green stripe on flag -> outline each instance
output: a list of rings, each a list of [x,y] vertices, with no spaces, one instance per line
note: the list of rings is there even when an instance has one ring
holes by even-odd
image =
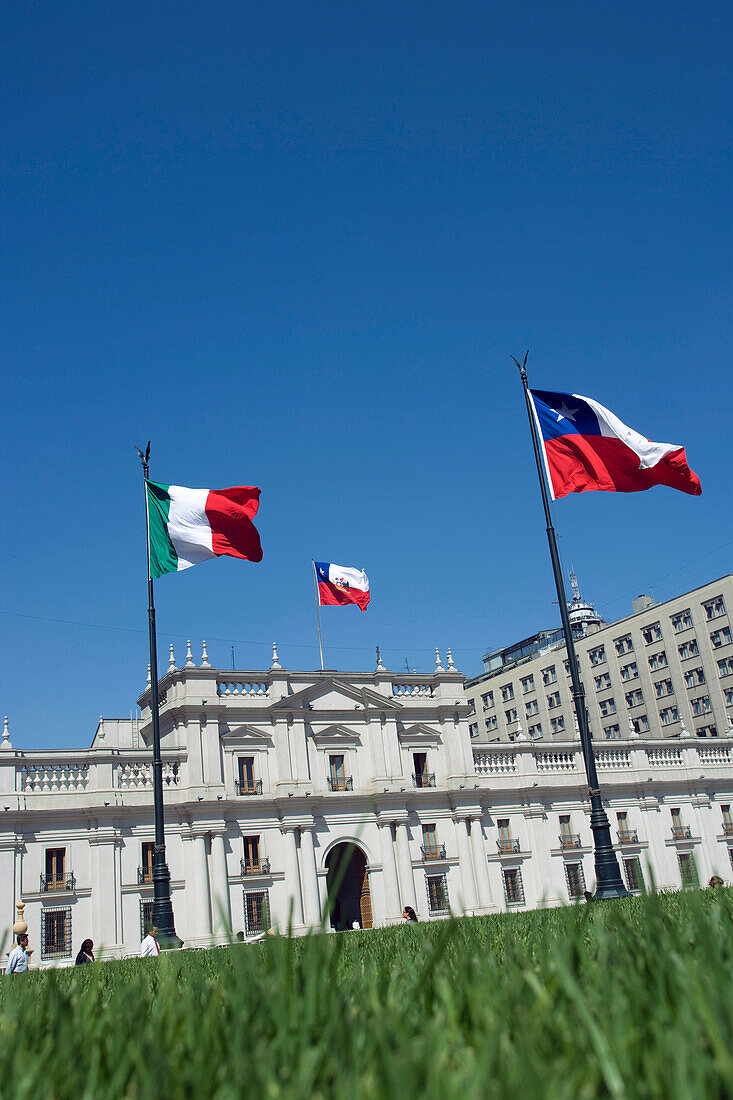
[[[150,537],[150,565],[151,577],[155,579],[166,573],[178,571],[178,558],[168,532],[168,525],[170,506],[169,486],[152,482],[146,481],[148,506]]]

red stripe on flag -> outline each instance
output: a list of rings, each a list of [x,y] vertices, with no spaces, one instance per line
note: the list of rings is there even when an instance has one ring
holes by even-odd
[[[347,591],[337,588],[333,583],[319,580],[318,584],[319,598],[321,606],[330,605],[339,605],[356,604],[364,612],[370,601],[370,592],[352,588]]]
[[[602,436],[587,437],[575,434],[571,434],[544,442],[554,495],[558,498],[574,492],[589,490],[620,492],[642,491],[657,485],[664,485],[692,495],[701,495],[702,491],[698,477],[688,466],[684,447],[672,452],[651,468],[639,469],[639,456],[618,439]]]
[[[255,487],[234,487],[220,490],[211,490],[208,494],[205,507],[205,511],[212,530],[212,549],[215,556],[229,555],[254,562],[260,562],[263,557],[259,534],[252,521],[257,512],[259,505],[260,489]]]

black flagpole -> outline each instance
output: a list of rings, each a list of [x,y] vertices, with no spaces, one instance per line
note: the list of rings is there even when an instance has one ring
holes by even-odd
[[[593,834],[596,881],[595,899],[609,899],[629,896],[622,880],[617,857],[612,845],[609,821],[603,806],[598,780],[595,757],[588,724],[584,689],[580,678],[578,662],[571,628],[555,532],[552,522],[544,468],[534,410],[528,384],[526,370],[527,352],[522,363],[512,356],[519,370],[523,385],[545,515],[547,535],[570,670],[573,701],[578,724],[591,806],[591,829]]]
[[[151,683],[150,687],[153,734],[153,779],[155,838],[153,861],[153,924],[157,927],[162,947],[167,948],[177,948],[183,945],[176,933],[170,893],[170,873],[166,862],[165,845],[161,749],[160,742],[156,625],[152,576],[150,566],[150,540],[148,494],[147,485],[149,470],[150,442],[144,454],[135,446],[143,467],[146,502],[146,521],[148,584],[148,607]]]

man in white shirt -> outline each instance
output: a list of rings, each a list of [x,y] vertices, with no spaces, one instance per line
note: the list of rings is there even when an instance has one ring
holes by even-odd
[[[28,956],[27,952],[28,942],[28,938],[27,934],[19,933],[17,939],[17,945],[10,953],[5,973],[7,974],[20,973],[28,971]]]
[[[157,927],[153,927],[148,930],[146,937],[142,941],[140,949],[140,957],[158,956],[160,952],[160,948],[155,935],[158,931]]]

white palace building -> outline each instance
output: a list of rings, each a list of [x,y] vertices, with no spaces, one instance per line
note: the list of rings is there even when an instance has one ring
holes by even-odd
[[[167,849],[176,930],[188,948],[227,941],[228,929],[255,938],[269,925],[299,933],[319,925],[343,845],[354,845],[327,928],[377,927],[400,921],[404,905],[413,906],[421,920],[568,903],[593,887],[593,858],[582,761],[578,741],[473,743],[469,731],[471,705],[450,655],[427,676],[389,672],[380,661],[371,673],[289,671],[281,667],[276,652],[267,672],[229,672],[211,667],[206,657],[196,666],[189,646],[187,662],[177,669],[171,648],[170,668],[159,684]],[[7,722],[0,746],[0,889],[6,933],[14,920],[16,903],[24,902],[34,966],[69,965],[87,936],[106,957],[136,954],[152,905],[153,822],[150,687],[140,699],[141,719],[101,720],[88,750],[33,751],[12,746]],[[730,881],[733,840],[733,739],[630,737],[597,744],[600,779],[625,880],[634,892],[653,877],[658,887],[677,889],[717,874]]]

